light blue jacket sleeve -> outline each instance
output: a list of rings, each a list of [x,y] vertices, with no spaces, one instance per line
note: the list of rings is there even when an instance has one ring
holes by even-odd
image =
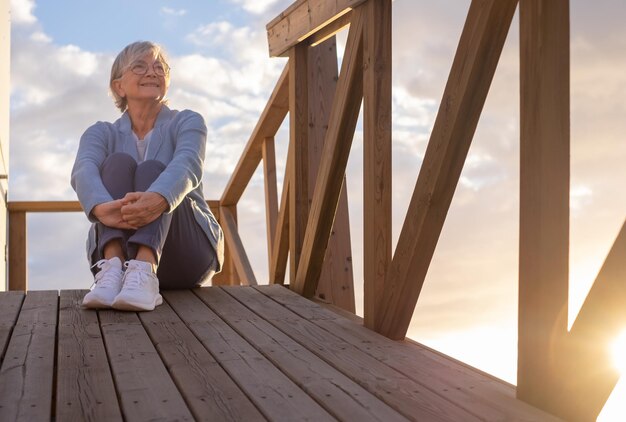
[[[169,137],[175,141],[175,147],[173,156],[166,168],[152,184],[147,191],[158,193],[164,197],[168,204],[168,212],[173,211],[191,191],[197,188],[202,181],[204,160],[206,148],[207,129],[202,116],[195,112],[189,110],[185,110],[180,112],[176,119],[176,124],[171,125]]]
[[[77,154],[71,175],[71,184],[75,191],[83,209],[91,222],[96,222],[97,220],[91,213],[94,207],[99,204],[110,201],[113,199],[103,184],[100,175],[100,168],[108,154],[111,125],[103,122],[98,122],[87,129],[81,137]]]

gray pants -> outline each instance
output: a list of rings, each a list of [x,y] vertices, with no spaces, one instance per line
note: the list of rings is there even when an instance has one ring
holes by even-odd
[[[126,258],[135,259],[139,245],[149,247],[155,254],[158,264],[157,274],[161,289],[181,289],[195,287],[209,282],[217,267],[216,254],[208,239],[195,219],[190,199],[185,198],[178,207],[170,213],[164,213],[154,221],[136,230],[125,230],[106,226],[101,223],[96,223],[97,237],[97,245],[93,262],[103,258],[104,246],[111,241],[116,240],[120,242]],[[133,157],[124,153],[112,153],[104,162],[100,171],[104,185],[114,199],[120,199],[130,192],[145,192],[167,166],[156,160],[148,160],[138,164]]]

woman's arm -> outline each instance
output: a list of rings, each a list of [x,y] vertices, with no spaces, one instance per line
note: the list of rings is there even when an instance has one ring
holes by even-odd
[[[203,168],[206,145],[207,128],[201,115],[192,111],[186,110],[180,112],[174,127],[170,129],[174,132],[170,135],[175,137],[175,148],[172,160],[168,163],[166,168],[152,184],[147,191],[156,193],[165,199],[167,205],[166,212],[171,212],[181,203],[185,196],[200,184],[203,174]]]
[[[81,137],[75,161],[71,175],[71,184],[76,193],[81,205],[89,220],[93,222],[100,221],[108,225],[103,219],[110,223],[114,224],[116,208],[120,214],[121,203],[114,201],[102,182],[100,174],[100,168],[108,154],[108,140],[110,136],[110,129],[106,123],[98,122],[87,129]],[[112,227],[118,227],[118,225],[112,225]]]

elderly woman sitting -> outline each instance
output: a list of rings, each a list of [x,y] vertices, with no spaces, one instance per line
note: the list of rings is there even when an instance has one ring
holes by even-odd
[[[85,295],[83,305],[89,308],[113,308],[123,310],[151,310],[163,302],[158,289],[190,288],[206,283],[221,266],[223,259],[223,233],[203,197],[202,180],[207,130],[203,119],[197,112],[171,110],[164,103],[169,84],[170,70],[161,46],[148,42],[135,42],[122,50],[113,62],[109,87],[122,116],[114,122],[98,122],[87,129],[81,138],[71,177],[71,183],[88,218],[93,223],[87,241],[88,258],[95,274],[95,282],[90,292]]]

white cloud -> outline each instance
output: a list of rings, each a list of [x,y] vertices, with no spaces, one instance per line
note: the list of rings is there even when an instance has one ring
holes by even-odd
[[[231,2],[240,6],[245,10],[250,13],[255,14],[262,14],[269,10],[273,6],[281,2],[285,2],[282,0],[230,0]]]
[[[187,14],[187,10],[185,9],[175,9],[167,7],[162,7],[160,10],[162,14],[166,15],[175,16],[179,16],[177,17],[183,16]]]
[[[33,13],[35,6],[35,0],[11,0],[10,6],[11,14],[11,20],[13,24],[34,24],[37,20]]]

